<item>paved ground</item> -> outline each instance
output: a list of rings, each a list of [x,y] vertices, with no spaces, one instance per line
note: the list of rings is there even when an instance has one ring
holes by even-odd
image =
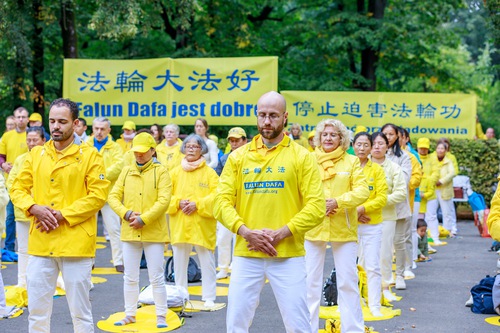
[[[469,298],[469,289],[487,274],[495,274],[498,255],[488,251],[492,240],[479,237],[476,229],[471,221],[460,221],[459,226],[459,237],[448,240],[448,245],[437,248],[439,252],[433,256],[433,262],[421,263],[415,271],[417,278],[407,281],[407,290],[397,292],[404,298],[399,302],[395,302],[395,308],[402,309],[402,315],[389,320],[366,323],[379,332],[444,333],[500,333],[500,327],[487,324],[484,319],[493,316],[473,314],[463,303]],[[106,275],[108,282],[96,285],[91,293],[95,323],[123,309],[122,282],[122,275]],[[270,287],[266,285],[261,296],[261,301],[252,327],[251,332],[267,333],[284,332],[284,327]],[[215,312],[194,313],[192,318],[186,318],[185,325],[177,331],[186,333],[225,332],[225,309]],[[52,332],[72,332],[72,326],[65,297],[54,299],[54,309],[52,319]],[[0,332],[27,332],[27,311],[18,318],[0,321]],[[106,249],[97,250],[96,267],[111,267],[109,242]],[[2,272],[5,284],[11,285],[16,283],[17,265],[11,263]],[[141,270],[141,286],[147,284],[147,270]],[[332,259],[330,254],[325,269],[326,274],[332,269]],[[217,302],[227,302],[227,297],[218,297]],[[97,327],[95,332],[101,332]],[[410,311],[412,307],[417,311]]]

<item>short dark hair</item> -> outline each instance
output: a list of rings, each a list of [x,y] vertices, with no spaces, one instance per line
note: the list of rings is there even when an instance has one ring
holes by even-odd
[[[365,131],[361,132],[360,132],[356,134],[353,140],[353,143],[355,143],[358,138],[362,136],[366,136],[367,137],[369,141],[371,146],[373,146],[373,142],[372,137],[368,132],[363,132]]]
[[[35,132],[43,139],[45,138],[45,131],[43,127],[39,126],[32,126],[34,127],[29,127],[26,129],[26,133]]]
[[[84,125],[82,126],[87,126],[87,123],[85,119],[83,118],[78,118],[78,120]]]
[[[51,102],[49,110],[54,106],[62,106],[67,107],[70,111],[72,120],[75,120],[79,118],[79,110],[78,105],[74,102],[68,99],[60,98],[59,98]]]
[[[427,227],[427,224],[425,220],[423,219],[418,219],[417,224],[417,229],[421,227]]]

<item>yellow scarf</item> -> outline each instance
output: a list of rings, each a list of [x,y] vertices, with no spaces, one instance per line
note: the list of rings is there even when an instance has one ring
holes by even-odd
[[[335,177],[334,167],[337,161],[344,155],[345,151],[339,145],[334,151],[327,153],[322,150],[322,148],[316,148],[315,151],[319,167],[319,169],[322,180],[326,180]]]

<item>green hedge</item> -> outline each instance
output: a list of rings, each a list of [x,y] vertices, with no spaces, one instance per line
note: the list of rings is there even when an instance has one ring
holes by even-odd
[[[472,187],[474,191],[483,195],[488,205],[492,198],[500,169],[500,146],[497,140],[477,140],[451,139],[451,152],[456,156],[460,171],[459,174],[469,176]],[[436,140],[431,140],[431,151],[435,151]]]

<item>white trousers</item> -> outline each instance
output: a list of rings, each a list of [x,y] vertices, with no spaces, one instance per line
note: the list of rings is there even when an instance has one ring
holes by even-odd
[[[306,300],[306,270],[304,257],[280,258],[261,258],[239,257],[233,257],[231,280],[229,287],[228,305],[226,317],[227,333],[247,333],[254,317],[260,298],[260,294],[265,284],[266,277],[269,280],[281,314],[287,333],[312,333],[309,313]]]
[[[364,333],[364,322],[362,313],[358,283],[358,275],[356,263],[357,258],[358,246],[357,242],[331,242],[336,271],[339,311],[340,309],[340,318],[342,325],[342,332],[356,333],[354,332]],[[318,332],[319,328],[319,310],[322,293],[324,263],[325,259],[327,242],[305,240],[306,258],[307,286],[307,296],[308,306],[311,317],[311,327],[313,332]]]
[[[222,270],[228,270],[231,263],[232,251],[232,242],[234,234],[228,229],[219,222],[217,222],[217,243],[218,263],[218,267]]]
[[[419,218],[420,202],[415,201],[414,204],[414,208],[412,216],[411,236],[412,248],[410,265],[412,265],[414,260],[416,260],[418,256],[418,240],[417,227],[417,223]]]
[[[120,239],[121,229],[121,219],[111,208],[107,202],[101,209],[103,223],[108,233],[110,239],[110,243],[112,252],[112,257],[114,266],[124,265],[123,259],[122,244]]]
[[[17,285],[20,287],[26,288],[27,285],[26,280],[26,274],[29,256],[28,253],[28,241],[30,225],[30,222],[16,222],[16,232],[18,248],[18,281]]]
[[[66,296],[72,319],[74,333],[85,333],[94,332],[94,328],[89,293],[91,285],[91,271],[94,260],[91,258],[69,257],[51,257],[29,256],[27,272],[27,281],[29,320],[29,333],[39,332],[50,333],[50,321],[53,305],[53,297],[59,272],[61,272],[65,285]]]
[[[122,243],[123,249],[124,269],[124,290],[125,312],[126,316],[136,316],[137,305],[139,294],[140,265],[143,249],[147,261],[147,265],[149,280],[153,290],[153,297],[156,309],[156,314],[160,316],[166,316],[167,308],[167,295],[165,286],[164,267],[164,253],[165,243],[135,242],[127,242]]]
[[[398,270],[396,270],[396,274],[402,276],[405,270],[411,271],[412,261],[411,257],[413,252],[412,239],[412,216],[402,219],[398,219],[396,224],[395,243],[395,251],[396,249],[396,241],[399,240],[403,242],[402,247],[403,247],[399,264],[400,274],[398,274]],[[398,254],[396,251],[396,265],[398,265]]]
[[[371,311],[377,310],[380,311],[381,307],[381,296],[382,282],[380,267],[380,256],[382,237],[382,224],[359,224],[358,227],[359,251],[358,249],[359,257],[358,262],[365,270],[367,275],[368,293],[368,305]]]
[[[206,301],[210,300],[215,302],[216,296],[216,272],[214,252],[202,246],[194,245],[197,254],[200,262],[200,266],[202,274],[202,300]],[[187,272],[190,254],[194,244],[182,243],[174,245],[172,245],[175,277],[175,282],[176,286],[181,286],[188,290],[188,281]]]
[[[6,315],[5,311],[6,309],[6,300],[4,286],[1,270],[1,267],[0,269],[0,314],[2,315]],[[1,265],[1,254],[0,256],[0,267]]]
[[[443,227],[455,235],[457,233],[457,229],[456,216],[455,207],[452,199],[446,200],[442,199],[441,191],[436,189],[436,196],[442,211],[443,219]]]
[[[433,240],[439,240],[439,224],[437,216],[437,212],[439,205],[439,203],[437,199],[433,199],[433,200],[428,201],[426,207],[425,219],[428,226],[428,230],[430,231],[431,236]]]
[[[382,280],[382,285],[384,288],[388,288],[392,279],[392,268],[393,248],[394,238],[396,227],[396,221],[387,220],[382,222],[382,238],[380,254],[380,265]]]

